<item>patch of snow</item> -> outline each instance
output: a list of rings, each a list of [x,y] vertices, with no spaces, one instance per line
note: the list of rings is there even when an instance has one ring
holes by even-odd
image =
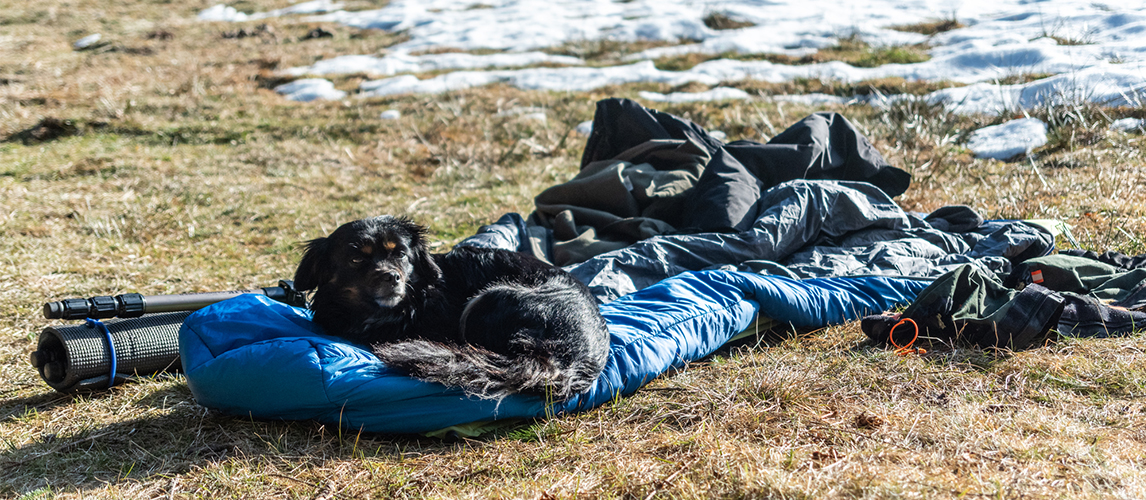
[[[434,94],[486,85],[500,81],[499,77],[493,73],[467,72],[455,72],[424,80],[419,79],[413,75],[405,75],[379,80],[371,80],[362,82],[359,86],[360,92],[359,97],[373,97],[406,94]]]
[[[991,158],[999,160],[1006,160],[1029,152],[1034,149],[1045,145],[1047,141],[1047,126],[1042,121],[1034,118],[1025,118],[1011,121],[998,125],[984,127],[973,132],[970,137],[967,146],[979,158]]]
[[[343,56],[284,71],[294,76],[357,72],[381,76],[437,71],[463,70],[422,80],[409,76],[364,83],[363,95],[435,93],[500,82],[529,90],[591,90],[602,86],[641,82],[718,84],[746,80],[781,82],[802,78],[850,82],[891,77],[913,80],[958,82],[970,85],[928,97],[946,103],[957,112],[999,112],[1047,102],[1048,91],[1060,92],[1072,86],[1067,80],[1083,75],[1087,84],[1096,82],[1092,68],[1110,74],[1093,95],[1073,94],[1098,103],[1122,92],[1135,101],[1146,66],[1146,0],[1101,3],[1084,0],[866,0],[844,4],[833,0],[722,0],[716,3],[679,0],[491,0],[476,9],[472,0],[393,0],[381,8],[347,13],[331,0],[316,0],[269,12],[246,14],[221,4],[199,12],[199,19],[241,21],[289,14],[326,12],[306,19],[405,33],[407,40],[392,47],[387,56]],[[926,62],[862,68],[838,62],[797,65],[723,59],[707,61],[687,71],[671,72],[631,62],[692,53],[773,53],[799,57],[836,44],[852,35],[878,48],[928,42],[931,58]],[[481,72],[475,70],[544,64],[584,65],[580,59],[541,53],[536,49],[579,45],[604,40],[616,42],[663,42],[669,44],[630,56],[630,63],[604,68],[538,68]],[[955,17],[966,26],[929,37],[891,27]],[[739,29],[714,31],[703,24],[704,17],[715,10],[756,25]],[[1030,74],[1069,75],[1060,80],[1008,86],[995,81]],[[489,55],[450,53],[413,56],[410,52],[442,48],[503,50],[509,52]]]
[[[481,48],[506,50],[518,52],[579,42],[606,39],[621,41],[661,40],[670,41],[705,39],[717,33],[704,25],[705,5],[690,1],[637,1],[621,3],[610,0],[541,0],[493,1],[485,2],[490,8],[474,9],[472,0],[393,0],[383,8],[356,12],[335,12],[313,18],[314,21],[338,22],[352,27],[381,29],[393,32],[404,31],[411,39],[392,48],[408,51],[447,47],[469,50]]]
[[[537,113],[546,114],[546,109],[539,107],[532,107],[528,106],[526,107],[516,107],[503,110],[496,113],[495,116],[501,117],[508,116],[518,116],[526,114],[533,114]]]
[[[1126,118],[1116,120],[1110,124],[1109,129],[1126,132],[1146,130],[1146,119]]]
[[[811,94],[783,95],[774,95],[768,98],[774,101],[797,103],[812,106],[827,104],[845,105],[857,100],[855,97],[850,98],[819,93],[813,93]]]
[[[579,134],[583,136],[588,136],[591,134],[593,126],[593,122],[594,121],[590,120],[579,123],[575,128],[575,131]]]
[[[517,121],[526,122],[531,122],[536,123],[540,125],[547,125],[547,115],[542,112],[537,112],[533,113],[521,114]]]
[[[718,5],[692,0],[636,0],[625,2],[610,0],[506,0],[485,2],[489,8],[474,9],[472,0],[393,0],[383,8],[354,12],[336,11],[310,20],[338,22],[351,26],[404,32],[411,38],[393,48],[402,51],[449,47],[467,50],[482,48],[521,51],[603,39],[622,42],[659,41],[677,45],[651,49],[632,56],[634,60],[697,53],[776,53],[798,57],[837,44],[842,37],[857,36],[875,47],[930,43],[935,58],[964,52],[970,48],[1001,47],[1008,45],[1040,45],[1077,59],[1108,57],[1119,52],[1136,61],[1144,60],[1143,11],[1146,5],[1142,0],[1126,0],[1115,6],[1077,0],[1034,2],[1027,0],[967,0],[913,1],[869,0],[842,4],[833,0],[721,0]],[[890,29],[895,26],[931,21],[945,17],[956,17],[968,27],[930,36]],[[734,18],[752,22],[755,26],[732,30],[712,30],[703,25],[703,18],[716,9]],[[1051,37],[1082,45],[1058,45]]]
[[[422,81],[410,75],[363,84],[363,90],[383,89],[370,94],[376,96],[409,93],[438,93],[501,82],[528,90],[587,91],[605,86],[639,82],[677,85],[694,82],[710,85],[731,81],[759,80],[779,83],[797,78],[833,80],[846,82],[911,74],[910,80],[930,72],[925,63],[914,65],[891,64],[876,68],[856,68],[838,61],[796,66],[775,64],[765,61],[744,61],[721,59],[701,63],[689,70],[676,72],[659,70],[650,60],[623,66],[599,67],[534,68],[482,72],[468,71],[449,73]],[[946,89],[933,97],[953,104],[953,110],[965,113],[996,113],[1006,109],[1017,109],[1012,104],[1028,107],[1039,104],[1047,96],[1054,94],[1087,98],[1093,102],[1115,101],[1121,95],[1134,96],[1140,93],[1146,72],[1132,65],[1103,63],[1094,67],[1079,69],[1065,63],[1059,66],[1041,68],[1059,76],[1020,85],[997,85],[980,83],[966,87]],[[962,73],[969,80],[1002,78],[996,67],[992,70],[976,70]],[[1087,89],[1089,84],[1098,84],[1096,89]],[[975,68],[989,68],[989,62]],[[947,78],[956,82],[961,78]]]
[[[492,48],[521,51],[587,40],[646,41],[650,40],[672,42],[696,39],[703,52],[715,54],[730,51],[788,53],[834,45],[840,37],[857,32],[876,45],[918,43],[927,40],[923,35],[889,30],[882,26],[923,21],[935,17],[934,2],[866,2],[844,5],[826,0],[812,1],[777,0],[766,2],[747,0],[726,0],[719,3],[719,10],[733,17],[753,22],[756,26],[734,30],[713,30],[703,25],[703,18],[715,8],[707,2],[680,0],[614,2],[610,0],[490,1],[490,8],[470,9],[471,1],[427,0],[395,0],[381,9],[356,12],[336,12],[317,18],[358,27],[407,32],[411,38],[400,47],[414,49],[445,46],[467,49]],[[995,5],[977,5],[971,9],[960,8],[961,19],[968,10],[983,11]],[[860,30],[857,26],[874,26]]]
[[[234,8],[223,4],[218,4],[199,12],[197,18],[202,21],[239,22],[257,20],[295,14],[315,14],[336,11],[341,9],[345,5],[327,0],[312,0],[287,7],[266,12],[248,14],[241,12]]]
[[[401,112],[395,109],[391,109],[385,111],[380,114],[380,118],[386,120],[395,120],[401,118]]]
[[[744,91],[739,89],[727,87],[718,87],[707,91],[693,93],[687,92],[677,92],[666,94],[644,91],[639,92],[639,96],[646,100],[657,102],[666,102],[677,103],[703,101],[738,100],[750,99],[751,95]]]
[[[1075,57],[1050,50],[1041,46],[1020,45],[1005,47],[971,47],[959,54],[933,58],[925,62],[913,64],[888,64],[872,68],[855,67],[838,61],[800,65],[775,64],[767,61],[745,61],[725,59],[710,60],[693,67],[690,72],[709,75],[724,81],[759,80],[777,83],[802,78],[851,82],[890,77],[901,77],[907,80],[944,81],[971,83],[996,80],[1019,74],[1056,73],[1075,71],[1086,66]],[[1102,61],[1089,61],[1096,64]]]
[[[583,59],[569,56],[552,55],[541,52],[525,52],[478,55],[463,53],[448,53],[417,56],[404,53],[394,53],[379,57],[363,55],[345,55],[319,61],[310,66],[289,68],[281,72],[293,76],[362,73],[381,76],[390,76],[402,73],[414,73],[461,69],[476,69],[500,67],[530,66],[540,64],[556,64],[574,66],[584,65]]]
[[[516,116],[518,121],[523,122],[534,122],[543,125],[547,124],[547,114],[545,108],[535,107],[515,107],[498,112],[495,116],[501,117]]]
[[[304,102],[319,100],[338,100],[347,96],[346,92],[335,88],[333,82],[323,79],[303,79],[274,87],[274,91],[283,95],[289,100]]]
[[[1146,71],[1118,65],[1104,65],[1073,72],[1065,73],[1023,84],[1009,85],[997,85],[981,83],[968,86],[943,89],[927,95],[926,99],[932,103],[945,105],[949,111],[962,114],[981,114],[995,115],[1049,105],[1066,105],[1086,102],[1110,106],[1142,106],[1146,99]]]
[[[331,1],[332,0],[313,0],[305,2],[299,3],[286,8],[274,10],[267,13],[266,17],[275,17],[290,14],[312,14],[330,12],[342,9],[344,4]]]
[[[248,15],[239,11],[232,7],[221,4],[218,4],[198,12],[197,19],[201,21],[238,22],[247,21]]]
[[[1140,52],[1136,60],[1141,61],[1141,52],[1146,42],[1143,38],[1143,31],[1146,27],[1146,16],[1143,12],[1144,5],[1137,2],[1127,2],[1119,8],[1109,8],[1077,2],[1054,2],[1052,9],[1042,11],[1020,5],[996,15],[982,18],[965,28],[938,34],[931,40],[935,47],[931,52],[934,57],[957,55],[975,47],[1023,45],[1043,46],[1053,51],[1083,59],[1087,58],[1101,60],[1117,52]],[[1071,43],[1060,46],[1059,40]]]
[[[89,47],[99,42],[102,38],[102,34],[96,33],[84,37],[80,39],[73,43],[73,50],[81,50]]]
[[[511,85],[528,90],[554,90],[589,91],[606,86],[630,83],[659,83],[674,86],[695,82],[713,86],[719,82],[710,76],[685,72],[662,71],[656,68],[652,61],[644,61],[629,65],[594,68],[539,68],[519,70],[506,70],[513,75],[507,80]]]
[[[675,86],[695,82],[712,86],[719,82],[713,77],[697,73],[663,71],[656,69],[652,61],[643,61],[629,65],[596,68],[582,67],[546,68],[532,68],[517,70],[473,71],[457,71],[422,80],[412,75],[405,75],[379,80],[364,81],[360,85],[361,97],[371,97],[404,94],[433,94],[470,88],[501,82],[526,90],[572,91],[587,91],[606,86],[640,82],[662,83]]]

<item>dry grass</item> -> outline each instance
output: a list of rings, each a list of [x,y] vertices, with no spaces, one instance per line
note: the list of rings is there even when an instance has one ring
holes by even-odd
[[[287,498],[502,497],[522,498],[917,497],[1140,498],[1146,495],[1146,338],[1067,341],[1002,357],[967,349],[904,358],[866,345],[857,324],[739,347],[657,380],[635,395],[583,414],[557,417],[487,438],[455,441],[356,434],[307,422],[263,422],[225,416],[196,405],[178,374],[124,385],[100,395],[72,398],[49,391],[28,364],[43,302],[63,297],[131,292],[174,293],[267,286],[292,274],[301,242],[353,218],[381,213],[407,213],[429,224],[446,248],[505,211],[529,212],[534,194],[574,175],[583,141],[571,127],[591,117],[595,100],[612,95],[634,97],[641,85],[582,93],[538,93],[497,86],[446,95],[301,104],[288,102],[268,90],[275,69],[345,53],[374,53],[402,36],[324,25],[335,37],[301,40],[313,26],[272,19],[257,37],[223,38],[223,31],[257,28],[192,22],[194,13],[212,3],[67,2],[24,0],[0,12],[0,138],[16,138],[0,145],[0,307],[0,496],[20,498]],[[1143,110],[1108,110],[1074,105],[1035,111],[1053,126],[1052,141],[1032,162],[1004,163],[974,159],[961,145],[969,131],[1000,119],[956,117],[914,102],[882,111],[861,107],[843,108],[894,164],[912,172],[917,182],[899,200],[907,210],[929,211],[947,204],[968,204],[991,218],[1052,217],[1068,222],[1085,248],[1144,253],[1144,138],[1105,130],[1111,118],[1143,115]],[[660,108],[740,139],[766,140],[814,108],[761,101],[673,105]],[[75,130],[41,142],[20,137],[47,118],[71,122]],[[545,107],[550,118],[544,125],[497,112],[517,107]],[[109,44],[96,51],[72,52],[70,42],[97,31]],[[249,10],[283,7],[288,2],[267,0],[240,4]],[[336,78],[339,88],[354,89],[361,76]],[[795,82],[810,88],[848,89],[830,82]],[[377,119],[387,108],[403,111],[399,121]]]
[[[712,30],[729,30],[740,29],[755,26],[755,23],[748,21],[736,19],[722,12],[711,12],[703,18],[703,23]]]
[[[907,32],[912,32],[927,35],[932,35],[966,27],[963,23],[959,22],[956,18],[952,17],[951,18],[925,21],[913,24],[891,26],[890,29]]]

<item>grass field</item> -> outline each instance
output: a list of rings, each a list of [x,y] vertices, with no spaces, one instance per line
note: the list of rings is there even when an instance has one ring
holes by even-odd
[[[308,422],[266,422],[225,416],[197,405],[178,374],[138,381],[94,396],[70,397],[50,391],[27,362],[42,327],[40,308],[49,299],[134,292],[160,294],[264,287],[292,275],[303,240],[326,234],[343,221],[383,213],[407,214],[431,226],[442,251],[504,212],[530,213],[533,195],[576,174],[584,138],[572,129],[592,116],[595,101],[609,96],[636,97],[638,90],[683,90],[653,85],[610,88],[588,93],[529,92],[498,86],[442,95],[307,103],[288,102],[268,89],[280,81],[272,71],[346,53],[374,53],[402,36],[328,25],[334,38],[301,39],[314,26],[269,19],[267,28],[194,22],[194,14],[214,2],[17,0],[0,12],[0,174],[0,496],[16,498],[392,498],[396,497],[627,498],[806,498],[841,497],[1146,498],[1146,337],[1061,341],[1031,351],[997,354],[962,348],[904,357],[867,345],[857,322],[799,336],[769,338],[732,349],[659,379],[635,395],[589,412],[547,419],[484,438],[455,440],[350,433]],[[962,145],[970,131],[1014,117],[961,117],[921,104],[814,108],[763,100],[658,106],[736,139],[766,140],[811,111],[842,111],[865,131],[892,164],[912,172],[913,186],[897,200],[908,210],[925,212],[950,204],[968,204],[988,218],[1054,218],[1068,223],[1084,249],[1146,253],[1146,138],[1106,129],[1113,118],[1146,117],[1146,109],[1108,109],[1076,104],[1029,110],[1052,126],[1050,142],[1031,159],[1010,163],[974,159]],[[867,89],[926,93],[931,85],[890,80],[847,85],[833,82],[726,82],[761,95],[815,91],[847,95]],[[545,124],[498,112],[517,107],[545,108]],[[102,48],[74,52],[70,43],[95,31],[103,34]],[[284,4],[263,0],[236,3],[242,10],[267,10]],[[353,91],[364,75],[335,77],[337,87]],[[399,120],[378,119],[389,108],[403,112]],[[255,36],[224,37],[243,27]]]

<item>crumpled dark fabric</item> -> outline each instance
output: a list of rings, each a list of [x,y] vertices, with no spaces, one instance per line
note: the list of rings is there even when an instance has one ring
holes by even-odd
[[[1063,292],[1064,301],[1064,310],[1059,320],[1057,328],[1058,334],[1065,337],[1098,338],[1121,337],[1146,328],[1146,314],[1138,310],[1130,310],[1101,302],[1089,296],[1082,296]]]
[[[1090,250],[1072,249],[1059,251],[1062,254],[1086,258],[1098,261],[1125,270],[1131,270],[1135,269],[1146,268],[1146,254],[1142,255],[1133,256],[1114,251],[1107,251],[1100,254]]]
[[[975,228],[965,222],[979,217],[966,207],[944,209],[933,216],[921,217],[904,212],[888,195],[869,183],[857,182],[793,180],[770,189],[759,200],[762,212],[751,229],[743,232],[658,235],[564,268],[588,285],[600,302],[607,302],[685,271],[717,269],[782,275],[794,278],[876,275],[923,278],[936,278],[962,265],[971,264],[989,273],[1008,274],[1018,259],[1028,254],[1044,255],[1053,249],[1053,236],[1036,227],[1015,221],[985,221]],[[516,214],[502,217],[508,223],[497,230],[487,228],[460,244],[516,249],[532,237],[531,228],[522,230]],[[949,227],[962,220],[964,232],[946,232],[935,229],[933,224]]]
[[[532,225],[550,230],[552,244],[545,255],[558,266],[583,261],[593,256],[623,247],[651,236],[676,232],[687,209],[685,203],[709,161],[709,153],[694,142],[674,139],[654,139],[636,145],[613,158],[589,163],[571,181],[548,188],[535,198],[536,211],[529,217]]]
[[[915,330],[909,325],[894,326],[903,318],[910,318],[918,325],[923,342],[959,343],[1016,350],[1032,347],[1053,334],[1069,337],[1090,337],[1101,338],[1126,335],[1146,327],[1146,269],[1123,270],[1092,259],[1061,254],[1032,258],[1019,263],[1004,280],[970,266],[960,268],[941,277],[921,292],[913,303],[900,314],[868,316],[861,321],[861,328],[875,343],[903,345],[911,341]]]
[[[1053,247],[1053,237],[1037,228],[1018,222],[985,224],[967,233],[945,233],[931,228],[925,221],[907,214],[882,191],[870,184],[858,182],[796,180],[768,189],[758,201],[762,211],[751,230],[734,233],[706,233],[657,236],[565,268],[588,285],[597,297],[609,301],[685,271],[713,269],[764,272],[798,278],[837,276],[884,275],[935,278],[963,264],[972,263],[986,271],[1006,274],[1012,267],[1007,255],[1028,252],[1048,253]]]
[[[784,275],[793,278],[873,275],[934,278],[967,263],[988,272],[1006,274],[1022,259],[1048,254],[1054,247],[1051,234],[1019,221],[986,221],[967,206],[949,206],[924,216],[906,213],[891,199],[908,188],[910,175],[888,164],[863,135],[839,113],[818,113],[803,119],[765,144],[743,141],[723,144],[693,122],[622,99],[599,101],[592,131],[585,147],[579,174],[568,182],[546,189],[535,198],[536,209],[526,220],[512,213],[460,244],[524,250],[563,267],[588,285],[600,302],[607,302],[686,271],[720,269]]]
[[[1065,309],[1057,328],[1060,335],[1078,337],[1107,337],[1124,335],[1133,331],[1146,329],[1146,268],[1125,268],[1105,263],[1099,260],[1067,254],[1059,254],[1030,259],[1016,266],[1012,272],[1004,281],[1007,286],[1020,287],[1030,284],[1037,284],[1061,292],[1066,299]]]
[[[761,208],[753,201],[769,188],[795,179],[861,181],[874,185],[890,197],[895,197],[905,192],[910,183],[910,174],[889,164],[864,135],[842,115],[835,113],[816,113],[801,120],[764,144],[748,141],[736,141],[725,145],[726,156],[715,154],[692,196],[684,226],[706,229],[731,228],[742,232],[752,226]]]
[[[1026,349],[1046,338],[1063,313],[1064,300],[1061,295],[1038,285],[1031,285],[1019,291],[1005,287],[994,274],[986,273],[967,264],[943,276],[924,289],[902,313],[895,315],[873,315],[861,319],[861,328],[868,337],[878,344],[884,345],[890,343],[898,346],[948,344],[968,344],[984,348]],[[911,319],[915,324],[899,323],[904,319]]]
[[[759,216],[763,191],[787,181],[801,179],[867,181],[893,198],[906,190],[910,182],[910,174],[889,165],[863,134],[839,113],[816,113],[801,120],[765,144],[750,141],[720,142],[696,124],[625,99],[608,99],[598,102],[593,128],[582,156],[580,173],[571,181],[543,191],[535,200],[536,210],[528,219],[529,224],[551,231],[538,240],[551,240],[551,248],[541,256],[558,265],[570,265],[656,235],[707,232],[737,232],[749,230]]]
[[[1088,296],[1103,303],[1128,309],[1146,309],[1146,268],[1132,269],[1128,270],[1087,258],[1064,254],[1057,254],[1025,260],[1014,268],[1010,275],[1004,279],[1004,285],[1014,288],[1020,288],[1028,284],[1038,284],[1054,290]]]

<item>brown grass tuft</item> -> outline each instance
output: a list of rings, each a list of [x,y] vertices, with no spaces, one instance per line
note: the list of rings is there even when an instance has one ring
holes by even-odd
[[[738,29],[755,26],[753,22],[735,19],[722,12],[711,12],[703,18],[703,23],[708,27],[714,30],[729,30]]]
[[[966,26],[953,17],[948,19],[944,19],[922,22],[914,24],[890,26],[890,29],[907,32],[919,33],[925,35],[932,35],[966,27]]]

